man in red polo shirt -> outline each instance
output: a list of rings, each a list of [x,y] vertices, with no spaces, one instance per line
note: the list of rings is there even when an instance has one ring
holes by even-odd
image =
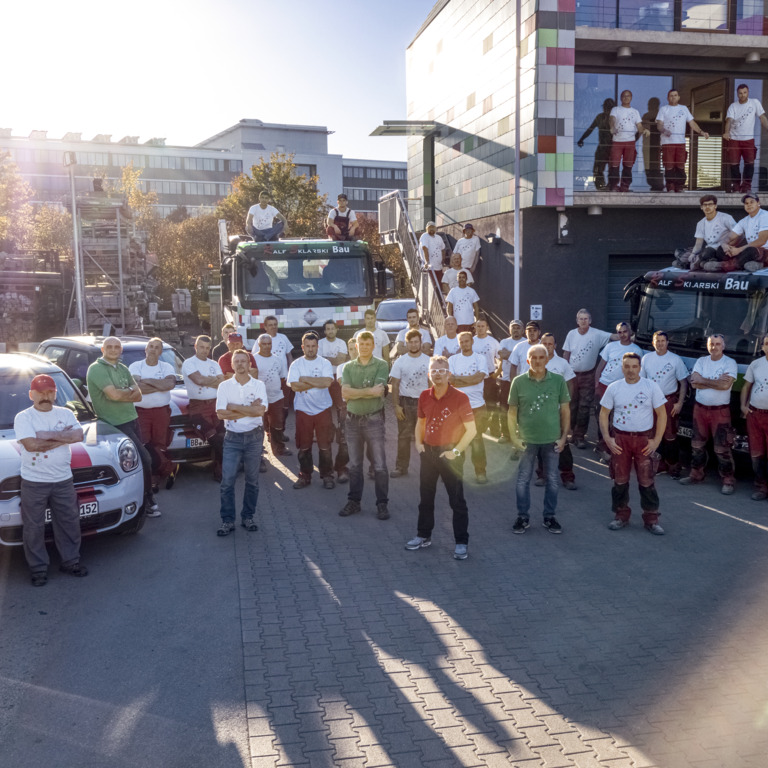
[[[468,531],[468,511],[463,489],[461,454],[471,443],[476,434],[474,417],[468,396],[448,383],[450,371],[447,357],[437,356],[430,360],[429,375],[433,387],[422,392],[419,398],[417,422],[415,433],[416,450],[421,457],[419,514],[416,537],[407,542],[405,549],[416,550],[431,546],[431,533],[434,526],[434,504],[438,478],[442,479],[449,497],[449,504],[453,512],[453,523],[455,542],[454,558],[460,560],[467,559]]]
[[[232,363],[232,356],[235,351],[244,348],[242,335],[238,333],[230,333],[226,342],[227,347],[229,351],[221,356],[218,361],[222,371],[226,379],[234,377],[234,369]],[[258,374],[256,361],[252,353],[249,352],[251,374],[253,378],[257,378]]]

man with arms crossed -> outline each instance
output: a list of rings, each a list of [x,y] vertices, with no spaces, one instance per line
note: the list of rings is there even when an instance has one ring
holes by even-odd
[[[333,319],[325,322],[323,327],[324,337],[319,340],[318,349],[318,354],[331,363],[334,379],[329,389],[332,401],[332,414],[335,420],[335,438],[337,445],[337,451],[333,469],[337,472],[337,483],[344,484],[349,481],[348,464],[349,456],[345,432],[346,414],[346,404],[341,394],[341,387],[338,370],[349,358],[347,343],[337,337],[338,328]]]
[[[417,425],[415,433],[416,447],[421,459],[420,474],[420,498],[416,537],[408,541],[404,548],[413,551],[431,546],[431,535],[434,525],[434,503],[438,478],[443,480],[453,514],[453,527],[455,543],[454,559],[465,560],[468,555],[468,511],[463,491],[462,470],[460,458],[475,436],[474,419],[468,397],[449,384],[448,360],[440,355],[430,359],[429,376],[433,384],[432,388],[424,391],[419,396]]]
[[[762,346],[763,356],[750,364],[744,376],[744,383],[740,396],[741,411],[746,420],[750,453],[754,474],[754,491],[751,498],[756,501],[765,500],[768,496],[768,468],[766,464],[768,453],[768,335],[763,338]]]
[[[272,355],[272,337],[266,333],[262,333],[257,340],[258,352],[256,356],[257,378],[264,383],[267,394],[267,409],[262,417],[265,436],[269,437],[270,445],[274,456],[288,456],[292,453],[286,449],[284,439],[284,413],[283,406],[284,394],[283,390],[287,376],[286,359],[281,355]],[[260,471],[267,471],[266,462],[262,454]]]
[[[610,384],[602,398],[599,421],[603,438],[612,454],[612,471],[614,482],[612,490],[612,508],[616,517],[608,524],[609,530],[620,530],[628,525],[631,514],[629,503],[629,483],[631,470],[634,465],[639,487],[643,520],[646,530],[656,535],[664,535],[664,530],[658,523],[659,498],[655,486],[655,476],[652,457],[660,443],[666,427],[665,398],[657,383],[640,377],[641,363],[640,356],[632,351],[624,354],[622,364],[623,378]],[[613,429],[609,429],[609,417],[613,410]],[[656,418],[656,425],[654,433],[654,413]]]

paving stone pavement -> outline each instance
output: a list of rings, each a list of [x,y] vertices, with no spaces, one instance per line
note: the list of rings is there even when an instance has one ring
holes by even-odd
[[[247,712],[252,767],[519,766],[523,768],[764,768],[768,763],[768,504],[751,502],[746,481],[733,497],[723,497],[714,478],[706,485],[683,489],[665,475],[658,479],[666,537],[647,534],[636,514],[629,528],[610,532],[610,479],[591,451],[574,451],[579,490],[560,492],[559,514],[564,535],[551,535],[539,524],[543,488],[533,488],[532,525],[525,535],[513,536],[515,463],[509,461],[507,448],[487,439],[490,484],[481,487],[468,480],[465,486],[470,512],[469,559],[455,562],[447,498],[441,488],[432,548],[408,552],[402,546],[415,532],[418,479],[415,452],[409,477],[390,481],[390,521],[375,519],[372,482],[366,481],[362,515],[339,519],[348,486],[324,491],[315,473],[312,487],[294,492],[295,457],[276,460],[261,478],[257,533],[231,536],[238,563]],[[389,419],[388,456],[394,457],[394,419]]]

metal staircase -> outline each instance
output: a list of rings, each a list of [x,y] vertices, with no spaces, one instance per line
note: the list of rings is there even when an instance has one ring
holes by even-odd
[[[432,272],[428,270],[411,223],[404,200],[400,191],[396,190],[379,199],[379,230],[382,245],[394,244],[398,246],[403,257],[403,263],[408,274],[422,323],[428,326],[435,339],[444,334],[445,302],[440,285]]]

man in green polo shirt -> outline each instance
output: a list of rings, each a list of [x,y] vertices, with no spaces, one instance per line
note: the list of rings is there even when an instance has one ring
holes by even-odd
[[[563,529],[555,518],[559,481],[558,460],[560,452],[564,449],[570,425],[569,391],[563,377],[547,370],[548,353],[545,346],[539,344],[529,347],[527,358],[530,367],[527,372],[514,378],[510,387],[508,421],[512,446],[522,453],[519,464],[516,488],[516,496],[518,516],[513,526],[513,533],[524,534],[529,525],[530,493],[530,481],[540,456],[543,463],[546,482],[544,501],[544,526],[549,532],[559,534]]]
[[[161,516],[153,494],[151,475],[151,458],[141,437],[137,412],[134,404],[142,399],[142,394],[127,366],[120,362],[122,351],[122,343],[117,337],[107,337],[102,344],[102,356],[89,366],[86,379],[88,391],[95,413],[101,419],[117,428],[133,441],[141,459],[145,484],[145,504],[147,516],[155,517]]]
[[[364,486],[363,463],[367,445],[375,476],[375,487],[377,519],[388,520],[388,475],[385,452],[384,395],[389,373],[388,364],[382,359],[373,356],[374,336],[370,331],[363,331],[356,338],[358,358],[345,363],[342,374],[342,396],[347,404],[346,432],[349,455],[349,471],[350,483],[347,503],[338,514],[345,517],[360,512],[362,494]]]

